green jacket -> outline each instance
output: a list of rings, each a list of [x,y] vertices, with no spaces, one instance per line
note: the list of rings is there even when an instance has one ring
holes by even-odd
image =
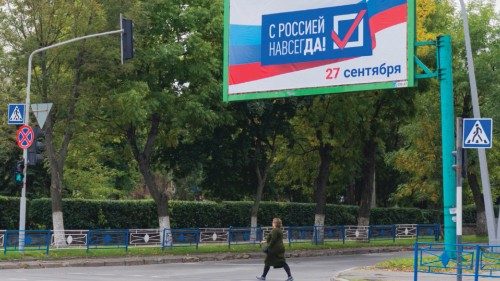
[[[283,233],[281,229],[277,228],[273,228],[266,238],[266,241],[268,246],[268,250],[265,261],[265,266],[272,266],[276,268],[280,268],[284,266],[285,262],[285,258],[284,254],[285,252],[285,248],[283,242]]]

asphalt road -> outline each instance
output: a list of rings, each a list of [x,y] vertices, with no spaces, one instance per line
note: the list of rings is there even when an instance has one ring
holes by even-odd
[[[170,264],[160,264],[136,266],[77,267],[70,267],[39,269],[26,269],[0,270],[0,281],[49,281],[72,280],[77,281],[81,280],[104,281],[114,280],[127,281],[137,280],[141,281],[172,280],[205,280],[216,281],[229,280],[233,281],[256,280],[255,276],[262,274],[263,260],[240,260],[213,262]],[[411,256],[411,253],[386,253],[351,255],[288,259],[295,281],[309,281],[330,280],[336,273],[355,267],[373,265],[380,261],[399,256]],[[287,279],[283,269],[271,269],[267,277],[270,281]]]

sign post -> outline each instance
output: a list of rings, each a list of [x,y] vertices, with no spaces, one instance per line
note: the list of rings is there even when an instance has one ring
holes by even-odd
[[[457,281],[462,281],[462,237],[463,213],[462,186],[463,156],[463,150],[462,145],[463,141],[461,135],[463,134],[462,119],[461,117],[457,117],[455,126],[456,128],[456,145],[455,158],[456,162],[455,166],[456,180],[456,233],[457,255]]]
[[[117,30],[99,33],[78,37],[61,42],[35,50],[30,55],[28,61],[27,83],[26,92],[26,100],[25,105],[24,122],[20,124],[29,125],[30,92],[32,73],[32,63],[34,55],[50,49],[71,43],[82,40],[102,36],[116,34],[123,34],[127,32],[127,36],[126,40],[127,44],[126,46],[121,46],[122,48],[127,47],[125,54],[125,57],[122,49],[122,59],[129,59],[133,57],[132,36],[132,22],[124,19],[120,16],[120,29]],[[28,154],[27,148],[23,148],[24,169],[24,173],[23,185],[20,202],[19,240],[19,251],[23,252],[25,243],[25,233],[26,211],[26,182]],[[38,106],[36,112],[38,113],[42,111],[48,113],[51,106],[46,105],[43,110],[38,111]],[[126,26],[122,26],[125,21]],[[39,126],[42,127],[43,123]]]
[[[492,118],[459,118],[456,119],[456,149],[455,153],[456,161],[455,169],[456,177],[456,231],[457,257],[457,281],[462,281],[462,229],[463,219],[462,215],[463,211],[463,192],[462,187],[463,153],[463,149],[470,148],[474,149],[487,148],[492,148]]]

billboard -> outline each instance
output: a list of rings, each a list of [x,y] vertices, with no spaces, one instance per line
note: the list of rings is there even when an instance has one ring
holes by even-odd
[[[232,101],[348,92],[375,89],[384,89],[414,86],[414,72],[415,0],[256,0],[225,0],[224,28],[224,78],[223,101]]]

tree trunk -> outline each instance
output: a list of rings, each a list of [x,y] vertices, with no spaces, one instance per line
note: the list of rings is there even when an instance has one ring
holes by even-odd
[[[314,241],[313,242],[317,244],[322,244],[324,241],[324,232],[325,218],[325,214],[315,214],[315,219],[314,228],[315,226],[314,233],[315,234]]]
[[[66,245],[65,236],[65,231],[63,215],[62,208],[62,171],[56,168],[51,165],[51,183],[50,192],[51,196],[52,216],[54,236],[54,243],[56,247],[62,247]]]
[[[376,208],[376,175],[375,166],[374,169],[373,176],[372,191],[371,202],[370,207],[371,209]]]
[[[52,210],[52,216],[54,236],[54,243],[56,247],[66,246],[64,220],[62,206],[62,200],[64,172],[64,166],[67,155],[69,144],[73,136],[74,132],[73,122],[76,118],[76,106],[81,93],[79,88],[81,83],[82,69],[84,62],[84,58],[83,51],[79,51],[76,60],[74,67],[75,71],[75,76],[73,82],[69,101],[67,106],[68,113],[65,122],[70,125],[65,126],[60,149],[56,151],[54,139],[54,123],[52,118],[52,114],[48,114],[45,126],[45,143],[49,161],[51,177],[51,185],[50,189]],[[43,78],[42,81],[42,91],[44,100],[48,100],[48,87],[45,76],[48,71],[46,63],[45,54],[41,53],[41,66]]]
[[[47,152],[49,162],[51,178],[51,184],[50,189],[52,213],[52,219],[54,235],[54,243],[56,247],[62,247],[66,245],[65,237],[65,233],[62,205],[63,176],[63,168],[60,162],[60,158],[55,151],[53,137],[53,125],[51,117],[49,115],[46,123],[47,128],[45,136]]]
[[[315,185],[314,196],[316,204],[315,211],[315,225],[319,227],[315,231],[316,235],[317,243],[322,243],[324,239],[324,230],[323,228],[325,220],[326,194],[326,187],[328,183],[330,172],[331,154],[333,149],[330,144],[325,144],[321,142],[319,150],[320,158],[320,162],[318,174],[315,180]],[[318,132],[319,136],[322,134]],[[322,140],[320,137],[318,139]]]
[[[487,227],[485,211],[485,207],[483,195],[480,189],[478,181],[477,176],[474,172],[469,169],[467,173],[467,177],[469,185],[472,191],[473,196],[476,208],[476,235],[487,235]]]
[[[384,102],[383,98],[378,98],[375,104],[375,110],[371,118],[369,131],[363,149],[364,162],[362,166],[362,185],[360,204],[358,215],[358,226],[368,226],[370,223],[370,208],[372,204],[372,193],[374,189],[375,180],[376,150],[377,147],[375,139],[378,127],[377,119]]]
[[[138,158],[139,168],[144,180],[145,184],[155,203],[157,208],[157,213],[159,225],[160,233],[160,239],[167,245],[171,245],[170,219],[168,209],[168,199],[167,186],[160,186],[156,183],[155,178],[150,169],[150,160],[143,157]],[[163,241],[164,234],[165,232],[167,236]]]
[[[262,144],[258,138],[255,145],[255,169],[257,181],[257,188],[253,206],[251,210],[251,230],[250,241],[255,242],[257,238],[257,233],[256,229],[258,224],[258,212],[260,203],[262,199],[263,189],[264,189],[271,160],[265,159],[265,165],[263,169],[260,168],[258,159],[260,159],[262,155]],[[272,154],[273,156],[275,151],[274,145],[273,141]]]
[[[376,145],[373,139],[371,137],[364,146],[364,152],[365,160],[362,167],[363,167],[362,174],[363,172],[362,181],[362,189],[363,187],[361,198],[360,205],[358,213],[358,225],[363,226],[369,225],[370,211],[374,181],[375,165]]]
[[[157,136],[160,120],[160,118],[156,113],[152,115],[150,120],[151,124],[146,142],[142,151],[139,148],[137,141],[136,128],[133,126],[129,126],[126,131],[126,136],[139,167],[140,172],[143,177],[144,182],[156,205],[160,231],[160,236],[161,240],[164,245],[171,245],[172,242],[170,228],[170,219],[168,209],[168,197],[167,186],[160,186],[156,183],[154,174],[151,171],[151,155],[154,147],[154,143]],[[164,230],[167,236],[164,240]]]
[[[356,205],[356,187],[355,180],[352,180],[350,184],[348,185],[346,194],[345,203],[345,204],[350,205]]]
[[[257,233],[256,229],[258,224],[258,213],[259,207],[262,197],[263,189],[265,185],[265,179],[267,175],[267,171],[264,171],[263,176],[261,174],[260,169],[257,164],[256,167],[256,173],[258,182],[257,187],[254,203],[251,209],[251,230],[250,241],[255,242],[257,238]]]

